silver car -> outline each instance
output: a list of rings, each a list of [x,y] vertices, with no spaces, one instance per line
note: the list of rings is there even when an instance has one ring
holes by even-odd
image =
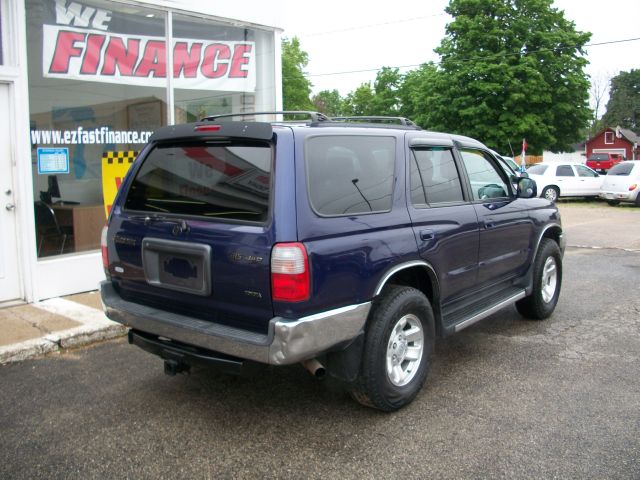
[[[617,164],[609,170],[601,186],[599,197],[606,200],[611,205],[617,205],[621,202],[630,202],[640,206],[640,160],[624,161]]]

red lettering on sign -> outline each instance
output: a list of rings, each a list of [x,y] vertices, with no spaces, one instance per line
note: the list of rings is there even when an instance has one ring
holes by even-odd
[[[119,189],[121,185],[122,181],[122,177],[115,177],[116,189]]]
[[[81,69],[80,74],[89,74],[93,75],[96,74],[101,58],[101,49],[107,36],[96,34],[90,34],[87,38],[86,46]]]
[[[107,205],[107,216],[109,215],[112,207],[111,203],[110,205]]]
[[[247,70],[243,69],[243,66],[248,65],[250,59],[249,55],[252,50],[252,45],[244,44],[240,44],[235,46],[233,57],[231,64],[231,69],[229,75],[230,78],[247,78],[248,74]]]
[[[166,43],[163,41],[148,41],[144,49],[143,57],[135,71],[135,77],[149,77],[150,73],[155,78],[166,78],[166,56],[165,47]]]
[[[229,46],[224,44],[212,44],[205,49],[204,56],[201,68],[202,74],[208,78],[218,78],[223,76],[227,73],[228,67],[228,63],[220,60],[229,60],[231,56],[231,52]]]
[[[136,39],[128,39],[126,49],[122,39],[118,37],[111,37],[108,44],[104,55],[105,59],[101,74],[106,75],[114,76],[117,67],[121,75],[132,76],[138,57],[140,40]]]
[[[202,47],[202,43],[192,43],[190,51],[188,48],[188,42],[176,42],[173,55],[174,63],[173,73],[175,78],[179,78],[184,71],[184,78],[197,78],[197,69],[200,62]]]
[[[78,57],[82,54],[83,49],[74,45],[78,42],[82,42],[85,38],[85,34],[81,33],[66,31],[60,31],[58,33],[54,56],[49,71],[51,73],[68,73],[70,60],[73,57]]]

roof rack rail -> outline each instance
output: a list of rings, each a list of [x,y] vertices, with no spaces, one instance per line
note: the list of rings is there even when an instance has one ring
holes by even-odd
[[[294,116],[295,115],[299,116],[306,115],[312,123],[322,122],[331,120],[329,117],[319,112],[309,111],[266,111],[264,112],[242,112],[226,114],[215,115],[204,117],[201,121],[214,121],[222,118],[243,117],[249,116],[272,115]]]
[[[397,124],[405,126],[410,126],[415,127],[418,125],[410,119],[404,117],[384,116],[340,116],[338,117],[332,117],[331,120],[338,122],[361,122],[370,123]]]

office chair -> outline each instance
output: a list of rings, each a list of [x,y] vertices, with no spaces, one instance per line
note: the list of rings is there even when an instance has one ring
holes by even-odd
[[[36,230],[39,238],[38,243],[38,257],[40,257],[43,245],[47,239],[60,239],[59,255],[63,253],[68,238],[74,234],[71,227],[61,227],[58,222],[55,213],[51,207],[42,201],[36,201],[34,204],[34,209],[36,226]]]

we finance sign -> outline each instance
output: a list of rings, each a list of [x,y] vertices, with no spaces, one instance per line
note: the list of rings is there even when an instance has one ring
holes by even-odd
[[[165,37],[151,36],[128,32],[123,27],[140,24],[144,19],[136,15],[135,22],[127,21],[126,15],[62,0],[55,0],[55,24],[43,24],[43,77],[158,87],[166,87],[168,70],[173,75],[175,88],[247,92],[255,90],[256,81],[255,60],[255,43],[250,41],[224,41],[189,38],[174,38],[172,43],[173,67],[167,70],[167,45]],[[114,29],[113,24],[118,24],[120,28]]]

